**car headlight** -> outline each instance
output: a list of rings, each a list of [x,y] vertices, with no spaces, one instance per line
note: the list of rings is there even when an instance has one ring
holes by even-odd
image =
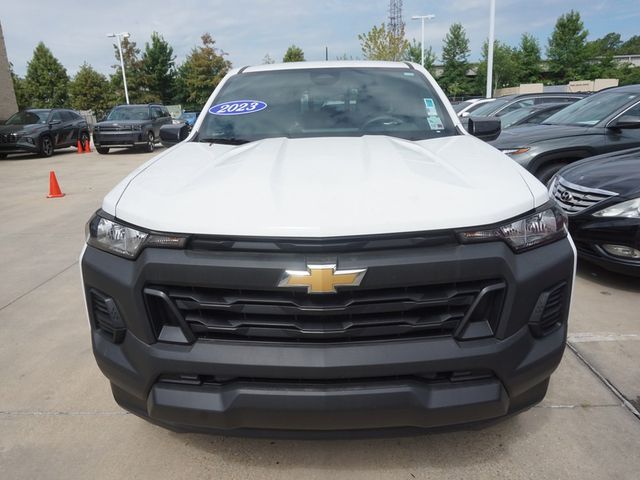
[[[136,124],[132,126],[132,129],[135,130],[142,130],[143,126],[144,125]]]
[[[460,240],[464,243],[469,243],[495,241],[504,241],[516,252],[528,250],[554,241],[567,236],[567,218],[560,208],[555,205],[547,204],[534,213],[498,226],[485,229],[463,231],[459,233]]]
[[[634,199],[619,203],[596,212],[592,215],[599,217],[611,217],[634,218],[640,218],[640,198]]]
[[[151,247],[162,248],[183,248],[186,243],[187,237],[176,235],[169,235],[157,234],[140,230],[123,224],[96,214],[87,225],[87,243],[92,246],[119,256],[131,259],[135,259],[142,249]]]
[[[524,147],[522,148],[501,149],[501,152],[507,155],[517,155],[525,153],[529,151],[531,149],[528,147]]]

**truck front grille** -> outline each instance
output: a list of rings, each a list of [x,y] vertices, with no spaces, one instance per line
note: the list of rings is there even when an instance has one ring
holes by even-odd
[[[552,194],[555,199],[563,210],[569,215],[575,215],[613,196],[617,195],[617,193],[604,190],[590,188],[574,184],[559,176],[554,182],[552,186]]]
[[[179,312],[195,337],[202,339],[228,339],[270,341],[338,342],[342,341],[415,337],[452,336],[469,322],[481,322],[495,327],[501,310],[505,284],[499,281],[420,286],[401,288],[342,290],[338,294],[322,295],[310,295],[303,292],[278,290],[238,290],[213,288],[152,286],[144,290],[162,290],[172,304],[156,305],[148,311],[153,320],[168,313],[156,309],[161,308]]]

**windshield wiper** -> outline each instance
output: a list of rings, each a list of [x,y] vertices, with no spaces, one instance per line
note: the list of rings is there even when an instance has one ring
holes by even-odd
[[[251,142],[251,140],[244,139],[232,137],[206,137],[198,140],[201,142],[215,144],[239,145],[245,144]]]

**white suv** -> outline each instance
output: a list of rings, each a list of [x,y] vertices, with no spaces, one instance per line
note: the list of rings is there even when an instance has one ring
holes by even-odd
[[[415,64],[378,62],[307,62],[244,68],[230,72],[216,88],[188,137],[134,171],[109,193],[88,226],[87,244],[82,256],[82,271],[96,361],[110,381],[116,401],[130,411],[172,429],[250,434],[264,432],[320,434],[420,429],[483,422],[518,412],[540,401],[563,354],[576,254],[566,231],[565,218],[536,179],[505,155],[465,131],[440,88],[426,70]],[[470,130],[480,136],[495,137],[500,129],[492,119],[471,123]],[[163,140],[177,139],[181,126],[164,126]]]

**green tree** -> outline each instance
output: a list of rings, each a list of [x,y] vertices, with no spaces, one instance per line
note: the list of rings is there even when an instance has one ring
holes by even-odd
[[[9,65],[10,73],[12,80],[15,94],[18,107],[19,110],[21,110],[29,107],[29,100],[26,91],[26,86],[24,78],[17,75],[13,70],[13,66],[10,62]]]
[[[470,91],[470,83],[467,77],[467,72],[469,68],[469,63],[468,59],[470,51],[469,45],[469,41],[464,28],[461,23],[453,23],[443,41],[443,52],[442,56],[443,64],[443,73],[438,79],[440,84],[447,93],[451,96],[457,96],[462,95]]]
[[[121,44],[130,103],[147,103],[159,101],[161,99],[149,91],[148,84],[149,82],[145,74],[142,61],[140,57],[140,51],[135,42],[127,38],[123,38]],[[118,46],[114,43],[114,52],[117,63],[112,66],[115,70],[110,79],[112,88],[116,95],[116,103],[125,103],[125,97]]]
[[[640,35],[634,35],[622,44],[618,49],[617,54],[627,55],[634,54],[640,54]]]
[[[422,52],[421,45],[415,38],[409,45],[405,53],[405,60],[416,63],[420,64],[422,60]],[[434,65],[437,58],[430,45],[428,48],[424,50],[424,62],[423,67],[429,71],[432,71]]]
[[[369,32],[358,35],[364,59],[369,60],[376,60],[399,61],[406,58],[406,53],[410,46],[409,42],[405,39],[404,30],[404,25],[401,25],[400,30],[397,35],[383,24],[379,26],[374,26]]]
[[[67,103],[69,78],[65,69],[43,42],[39,42],[35,49],[32,58],[28,64],[24,87],[24,94],[28,100],[29,105],[33,107],[46,108],[63,107]]]
[[[274,64],[275,62],[275,60],[271,57],[269,53],[266,53],[262,60],[262,64]]]
[[[509,87],[518,85],[521,69],[517,59],[517,51],[506,44],[496,40],[494,43],[492,90],[499,88]],[[476,88],[478,92],[483,92],[486,86],[487,76],[488,43],[486,40],[483,45],[482,58],[477,67]]]
[[[548,41],[547,53],[549,68],[554,81],[560,83],[566,83],[583,78],[589,68],[589,53],[586,47],[588,32],[585,28],[579,13],[573,10],[559,17],[556,23],[554,31]]]
[[[541,80],[541,67],[542,63],[540,46],[536,38],[526,33],[521,36],[520,44],[516,51],[516,57],[520,70],[519,78],[518,79],[519,83],[539,83]]]
[[[175,57],[173,54],[173,49],[163,37],[154,31],[151,36],[151,43],[145,43],[145,50],[142,56],[141,64],[149,93],[157,98],[164,103],[170,103],[173,97],[174,93],[176,71],[175,68]]]
[[[92,110],[97,117],[101,117],[114,103],[114,94],[111,90],[111,85],[106,76],[98,72],[85,62],[80,68],[70,83],[69,88],[71,107],[78,110]]]
[[[283,58],[283,62],[298,62],[305,61],[304,54],[303,50],[295,45],[292,45],[288,47]]]
[[[214,40],[208,32],[201,36],[202,45],[194,48],[179,69],[178,76],[178,82],[181,92],[179,96],[180,101],[191,108],[201,108],[218,84],[231,68],[231,63],[225,59],[226,53],[216,48]]]

